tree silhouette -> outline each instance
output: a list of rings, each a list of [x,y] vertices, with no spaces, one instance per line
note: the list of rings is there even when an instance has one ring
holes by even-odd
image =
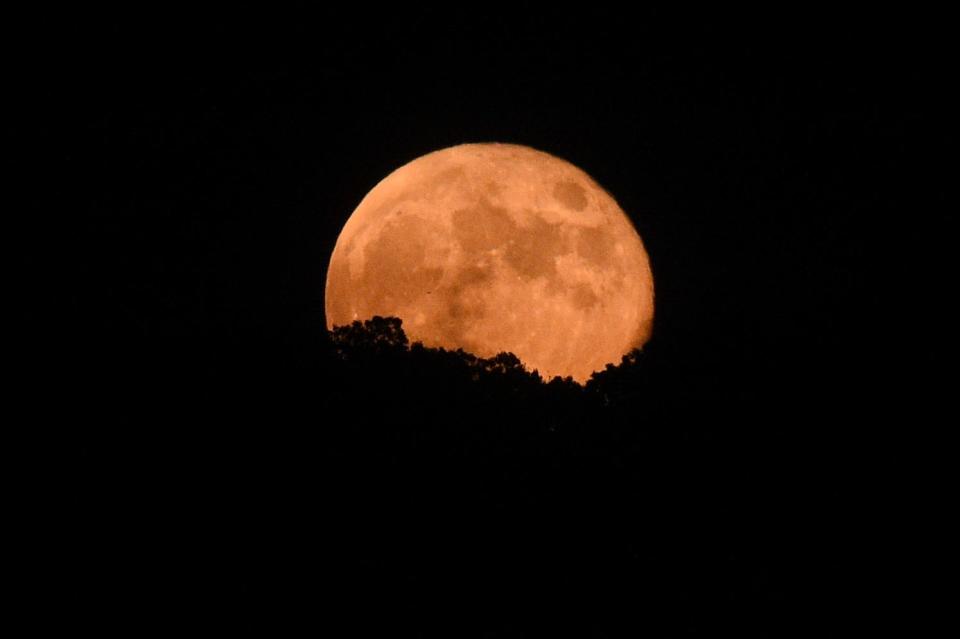
[[[375,316],[365,321],[355,321],[349,325],[335,326],[331,333],[331,341],[338,356],[345,359],[349,359],[359,354],[369,355],[376,354],[396,353],[407,349],[408,340],[402,328],[402,322],[399,318]]]
[[[379,442],[395,447],[397,436],[422,448],[428,442],[439,450],[492,447],[499,450],[538,452],[548,449],[582,452],[600,449],[624,437],[633,437],[646,426],[631,417],[648,393],[649,363],[640,350],[626,354],[618,365],[609,365],[583,385],[568,377],[557,376],[546,382],[537,371],[529,371],[515,354],[504,351],[487,359],[459,349],[430,348],[419,342],[410,343],[398,317],[377,317],[333,328],[330,337],[334,358],[331,382],[344,405],[366,423],[369,433],[380,432]],[[406,431],[402,433],[396,422],[401,415]]]
[[[585,386],[586,392],[599,395],[605,404],[635,401],[646,390],[648,383],[648,365],[643,353],[638,349],[634,349],[622,357],[619,365],[607,364],[604,370],[593,373]]]

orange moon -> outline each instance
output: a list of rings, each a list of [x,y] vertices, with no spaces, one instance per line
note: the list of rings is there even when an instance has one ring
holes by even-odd
[[[429,153],[395,170],[372,189],[350,216],[338,238],[327,272],[325,306],[328,328],[379,315],[399,317],[409,339],[431,347],[460,348],[485,358],[507,350],[517,355],[529,370],[537,370],[543,377],[570,376],[581,382],[648,340],[652,329],[654,301],[653,279],[646,250],[633,225],[614,199],[583,171],[561,159],[525,146],[502,144],[466,144]]]

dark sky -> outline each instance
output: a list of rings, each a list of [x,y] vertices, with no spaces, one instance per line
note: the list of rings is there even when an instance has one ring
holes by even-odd
[[[294,348],[310,326],[322,326],[325,267],[341,225],[368,190],[397,166],[429,151],[463,142],[502,141],[528,145],[567,159],[596,178],[631,216],[651,255],[657,298],[654,342],[675,376],[708,399],[745,402],[811,416],[803,431],[780,432],[780,444],[797,437],[806,447],[871,448],[863,439],[890,436],[870,420],[897,398],[905,405],[939,363],[940,273],[946,272],[945,175],[938,115],[943,111],[945,34],[936,16],[774,10],[741,12],[534,8],[518,2],[498,10],[366,7],[249,15],[88,15],[26,20],[7,48],[18,109],[4,124],[17,150],[11,182],[24,189],[29,254],[22,269],[30,302],[23,310],[44,360],[38,372],[67,380],[73,402],[131,371],[148,372],[158,356],[166,372],[209,364],[208,344]],[[175,364],[162,357],[171,350],[195,354]],[[911,383],[891,384],[891,378],[907,370]],[[771,416],[770,430],[797,428],[786,426]],[[897,405],[913,419],[919,409]]]

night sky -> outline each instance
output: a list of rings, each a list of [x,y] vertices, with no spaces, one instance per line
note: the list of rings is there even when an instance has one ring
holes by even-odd
[[[50,503],[60,522],[43,537],[57,551],[51,572],[61,610],[76,626],[145,628],[198,616],[204,627],[292,624],[333,636],[553,637],[575,628],[575,636],[783,636],[802,628],[829,629],[879,577],[898,573],[900,562],[876,566],[875,513],[914,501],[898,474],[913,450],[901,434],[925,422],[941,353],[940,274],[946,270],[945,166],[938,166],[944,36],[936,18],[828,13],[571,10],[515,4],[503,9],[316,9],[279,15],[80,15],[32,27],[14,44],[12,80],[28,98],[4,127],[17,151],[12,183],[24,188],[31,251],[23,264],[31,379],[44,381],[35,401],[65,435],[66,462]],[[656,289],[655,353],[656,437],[598,439],[584,456],[493,453],[500,428],[465,436],[462,455],[476,485],[457,474],[427,478],[412,470],[432,449],[347,439],[336,433],[368,426],[311,360],[325,350],[323,295],[326,267],[339,230],[364,195],[389,172],[424,153],[469,141],[525,144],[566,159],[597,179],[630,215],[650,254]],[[407,507],[371,496],[388,485],[449,487]],[[511,538],[536,546],[551,537],[551,570],[526,569]],[[646,409],[629,404],[616,415],[621,432],[647,432]],[[486,571],[475,547],[486,525],[498,531]],[[448,507],[474,523],[462,546],[443,512]],[[612,539],[601,560],[577,546]],[[622,535],[622,556],[614,521],[650,537]],[[444,543],[413,541],[442,528]],[[643,487],[609,489],[623,475]],[[631,568],[630,557],[649,557],[648,568]],[[365,388],[370,406],[380,401],[376,385]],[[499,488],[476,488],[495,475]]]

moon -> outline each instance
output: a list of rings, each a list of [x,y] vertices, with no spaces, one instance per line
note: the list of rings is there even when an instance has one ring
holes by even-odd
[[[516,354],[529,370],[536,370],[546,379],[569,376],[580,382],[650,339],[654,307],[653,279],[647,252],[634,226],[615,200],[583,171],[564,160],[527,146],[487,143],[454,146],[421,156],[389,174],[364,197],[341,231],[329,263],[325,294],[327,328],[378,315],[399,317],[409,339],[430,347],[459,348],[484,358],[506,351]]]

